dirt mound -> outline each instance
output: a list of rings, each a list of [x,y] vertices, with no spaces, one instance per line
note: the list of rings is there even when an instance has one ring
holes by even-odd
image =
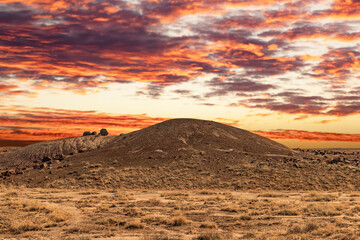
[[[290,154],[292,150],[276,142],[245,130],[222,124],[217,122],[191,119],[172,119],[129,134],[118,138],[108,146],[114,148],[120,145],[126,145],[132,152],[148,152],[155,151],[163,153],[168,153],[182,151],[198,152],[200,151],[205,153],[208,151],[231,152],[235,151],[239,152],[259,154],[281,154],[285,155]]]
[[[36,143],[25,147],[10,151],[7,154],[6,152],[0,155],[0,167],[10,167],[19,165],[24,166],[31,165],[34,161],[38,161],[46,157],[53,157],[57,155],[65,155],[63,156],[72,155],[78,153],[80,149],[84,149],[89,150],[97,149],[101,147],[114,140],[116,136],[109,136],[105,137],[99,136],[86,136],[82,137],[77,137],[61,139],[51,141]]]

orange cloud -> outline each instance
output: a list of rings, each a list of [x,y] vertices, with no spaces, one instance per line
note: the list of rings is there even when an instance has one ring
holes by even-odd
[[[307,141],[327,141],[348,142],[360,142],[360,134],[350,134],[338,133],[316,132],[312,132],[296,130],[281,130],[277,131],[252,131],[255,133],[268,138],[273,139],[293,139]]]
[[[36,108],[14,107],[8,108],[0,105],[0,139],[13,140],[40,141],[68,137],[81,136],[83,131],[89,130],[94,131],[98,131],[102,128],[107,128],[111,134],[125,133],[146,127],[168,119],[164,118],[156,118],[145,115],[118,115],[95,112],[96,111],[80,111],[59,109],[43,108]]]

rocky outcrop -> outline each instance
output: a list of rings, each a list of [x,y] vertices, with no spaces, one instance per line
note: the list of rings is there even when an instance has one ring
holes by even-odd
[[[109,134],[107,130],[107,129],[104,128],[100,130],[100,135],[103,136],[107,136]]]

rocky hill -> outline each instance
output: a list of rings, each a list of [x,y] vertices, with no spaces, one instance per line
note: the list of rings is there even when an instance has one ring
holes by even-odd
[[[359,153],[354,151],[350,153],[339,153],[313,150],[309,151],[299,150],[294,151],[276,142],[241,129],[210,121],[190,119],[172,119],[141,130],[118,136],[88,136],[52,141],[28,146],[0,156],[3,168],[7,167],[8,171],[3,177],[3,183],[22,184],[33,187],[43,186],[58,187],[141,188],[177,189],[188,188],[272,189],[302,189],[306,190],[351,189],[360,189]]]

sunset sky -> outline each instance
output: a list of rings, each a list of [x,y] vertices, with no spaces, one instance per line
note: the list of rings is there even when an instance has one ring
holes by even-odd
[[[0,140],[4,146],[8,140],[47,140],[81,135],[84,130],[98,131],[104,127],[112,134],[124,133],[139,129],[170,118],[197,118],[217,121],[239,127],[273,139],[291,147],[360,147],[360,0],[303,0],[299,1],[271,0],[167,0],[0,0]]]

